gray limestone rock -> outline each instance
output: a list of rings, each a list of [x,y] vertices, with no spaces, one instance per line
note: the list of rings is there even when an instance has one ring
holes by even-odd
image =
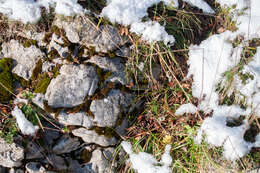
[[[45,94],[45,98],[48,102],[49,105],[56,108],[59,107],[73,107],[82,103],[83,103],[85,97],[93,95],[98,86],[97,87],[98,82],[98,78],[97,75],[96,70],[94,67],[81,64],[82,65],[63,65],[60,70],[60,75],[59,75],[54,79],[52,79],[49,85]]]
[[[51,51],[53,49],[57,50],[58,54],[59,52],[60,57],[65,58],[69,55],[69,51],[68,47],[64,47],[63,44],[64,46],[64,42],[62,38],[62,37],[57,36],[54,32],[54,34],[52,34],[52,38],[51,41],[48,46],[49,51]]]
[[[24,48],[22,44],[15,40],[11,40],[10,42],[2,44],[2,52],[4,57],[9,57],[15,60],[16,62],[15,67],[14,65],[13,72],[15,73],[19,76],[25,78],[23,79],[29,80],[36,65],[39,60],[45,57],[45,56],[41,51],[41,50],[37,48],[33,45],[28,48]]]
[[[29,173],[46,173],[46,169],[39,163],[35,162],[31,162],[27,163],[25,167],[26,167],[26,171]]]
[[[44,158],[43,154],[42,154],[44,151],[44,149],[40,146],[33,142],[31,142],[26,146],[25,153],[25,158],[28,159],[37,159]]]
[[[9,173],[8,168],[0,166],[0,173],[8,173],[8,171]]]
[[[88,129],[92,127],[93,125],[93,119],[84,112],[73,113],[67,114],[66,112],[62,111],[58,116],[57,118],[59,122],[60,123],[67,126],[69,125],[80,126],[84,127]]]
[[[119,91],[121,90],[111,90],[108,94],[108,96],[101,100],[96,100],[92,101],[90,106],[90,110],[94,115],[94,120],[93,120],[96,125],[100,127],[111,127],[115,126],[120,113],[124,112],[126,108],[130,105],[131,101],[131,97],[128,95],[123,94]]]
[[[48,156],[47,154],[48,162],[46,159],[46,163],[50,163],[54,168],[54,169],[62,171],[60,170],[66,170],[68,167],[64,158],[60,156],[58,156],[54,154],[49,154]]]
[[[5,139],[0,138],[0,165],[6,167],[12,168],[13,167],[18,167],[22,165],[22,161],[24,157],[24,149],[16,145],[15,143],[9,144],[5,141],[3,140]]]
[[[32,102],[38,106],[42,109],[44,109],[44,102],[43,104],[44,100],[44,95],[40,93],[35,93],[34,96],[34,98],[32,98]]]
[[[94,143],[104,147],[107,146],[111,146],[117,144],[117,141],[115,137],[109,138],[108,138],[103,135],[99,135],[93,130],[88,130],[84,128],[79,128],[72,131],[72,134],[78,137],[81,137],[84,142],[88,144]]]
[[[54,65],[56,64],[47,61],[43,62],[42,66],[42,70],[43,74],[45,72],[49,72],[56,66]]]
[[[76,18],[70,19],[65,20],[58,16],[54,22],[55,26],[56,25],[60,28],[64,29],[67,37],[72,43],[79,43],[84,45],[88,47],[93,46],[97,52],[105,52],[113,50],[117,48],[124,43],[123,39],[122,38],[119,34],[116,28],[113,27],[109,25],[103,26],[98,27],[85,16],[77,16]]]
[[[73,138],[66,136],[62,136],[57,143],[53,148],[53,152],[56,154],[70,153],[70,152],[75,150],[79,148],[80,144],[79,140],[77,139],[79,138]]]
[[[106,82],[110,82],[121,83],[122,85],[126,85],[126,78],[124,61],[120,58],[119,57],[115,58],[102,57],[98,56],[94,56],[85,62],[89,62],[95,64],[106,71],[109,71],[113,73],[104,81]]]
[[[90,161],[85,167],[85,169],[89,171],[89,172],[104,173],[109,173],[114,172],[112,167],[110,166],[110,162],[109,158],[106,158],[104,154],[101,150],[98,149],[92,152],[92,157]]]

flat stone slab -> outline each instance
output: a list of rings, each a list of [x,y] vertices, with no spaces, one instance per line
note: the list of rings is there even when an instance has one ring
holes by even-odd
[[[60,75],[59,75],[54,79],[52,79],[49,85],[45,94],[45,98],[50,106],[55,108],[62,107],[73,107],[83,103],[85,97],[93,95],[98,86],[98,77],[96,71],[94,67],[81,64],[82,65],[63,65],[60,70]]]
[[[60,123],[67,126],[71,125],[76,126],[80,126],[84,127],[88,129],[92,127],[93,125],[93,119],[84,112],[72,113],[67,114],[66,112],[62,111],[57,117],[57,118],[59,122]]]
[[[103,135],[98,135],[94,130],[90,130],[83,128],[79,128],[72,131],[72,134],[78,137],[81,137],[83,141],[87,144],[89,144],[94,143],[104,147],[108,146],[112,146],[118,143],[115,137],[109,138],[108,138]]]

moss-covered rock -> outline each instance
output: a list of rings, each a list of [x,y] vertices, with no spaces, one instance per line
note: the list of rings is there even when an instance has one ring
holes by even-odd
[[[11,71],[13,64],[13,63],[12,59],[8,58],[4,58],[0,59],[0,101],[6,101],[10,100],[11,96],[12,96],[13,88],[13,77]]]

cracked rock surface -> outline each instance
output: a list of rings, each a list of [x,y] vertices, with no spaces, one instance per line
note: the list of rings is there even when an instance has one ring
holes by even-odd
[[[81,64],[82,65],[63,65],[60,70],[60,74],[56,78],[51,81],[48,87],[46,92],[45,97],[48,102],[49,105],[56,108],[59,107],[72,107],[80,104],[83,103],[85,97],[93,95],[94,93],[97,88],[98,79],[97,75],[96,70],[94,67]]]
[[[87,18],[83,16],[78,16],[74,18],[66,20],[63,19],[58,17],[54,22],[54,24],[63,29],[64,29],[67,37],[72,43],[80,43],[88,47],[93,46],[97,52],[105,52],[114,50],[124,43],[123,39],[122,39],[117,30],[113,27],[109,25],[104,26],[96,27],[94,23],[92,22]]]
[[[22,165],[22,161],[24,158],[24,149],[19,146],[18,147],[15,143],[9,144],[4,140],[5,139],[0,138],[0,165],[6,167],[12,168],[13,167],[18,167]]]
[[[33,70],[39,60],[44,58],[45,55],[44,54],[40,49],[36,48],[37,47],[33,45],[27,48],[26,48],[16,40],[11,40],[10,42],[4,43],[3,42],[2,49],[3,57],[7,57],[11,58],[15,60],[15,66],[12,71],[18,75],[18,76],[22,77],[27,80],[29,80],[32,75]]]

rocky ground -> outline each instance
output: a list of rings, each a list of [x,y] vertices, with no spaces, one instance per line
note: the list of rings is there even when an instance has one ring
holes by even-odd
[[[74,172],[78,173],[93,172],[114,172],[120,164],[120,157],[124,157],[124,153],[120,152],[115,156],[116,147],[120,142],[121,138],[125,133],[125,129],[129,126],[125,115],[135,108],[132,101],[134,94],[130,92],[127,86],[131,80],[126,78],[125,69],[125,58],[130,54],[129,40],[120,36],[117,29],[109,25],[102,25],[98,27],[90,20],[89,16],[78,16],[65,18],[56,14],[48,32],[25,29],[15,35],[8,38],[6,33],[2,35],[3,42],[1,46],[0,63],[0,74],[5,76],[0,78],[4,86],[0,86],[0,98],[3,103],[13,98],[12,107],[1,104],[2,110],[6,110],[6,116],[11,119],[13,115],[7,114],[17,106],[33,124],[40,128],[35,135],[23,135],[12,123],[8,123],[2,118],[0,145],[0,172],[27,172],[31,173],[56,172]]]

